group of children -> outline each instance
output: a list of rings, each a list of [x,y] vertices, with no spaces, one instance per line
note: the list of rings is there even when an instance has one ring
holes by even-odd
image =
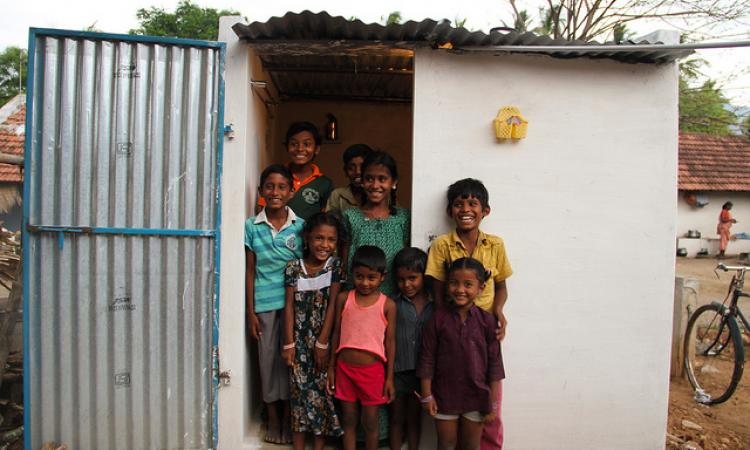
[[[290,164],[269,166],[260,175],[258,212],[245,223],[247,322],[250,336],[258,341],[260,376],[267,417],[266,441],[274,443],[293,443],[295,450],[304,449],[307,432],[313,435],[315,450],[322,449],[327,438],[342,436],[344,450],[355,450],[359,428],[367,450],[376,450],[380,436],[379,415],[382,405],[389,404],[389,447],[399,450],[405,440],[410,450],[419,449],[421,409],[435,418],[439,449],[501,449],[502,445],[500,410],[504,372],[499,340],[504,337],[507,322],[502,310],[508,296],[505,281],[512,273],[501,238],[480,232],[479,225],[490,210],[487,190],[479,180],[462,179],[448,187],[446,210],[455,223],[455,230],[434,240],[428,253],[409,246],[410,226],[408,210],[396,206],[398,175],[395,160],[388,154],[360,144],[348,148],[344,154],[344,170],[351,183],[337,190],[313,162],[322,140],[315,126],[305,121],[290,125],[285,142]]]

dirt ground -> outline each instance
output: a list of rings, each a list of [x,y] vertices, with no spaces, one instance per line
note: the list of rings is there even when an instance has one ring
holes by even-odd
[[[745,372],[737,390],[727,402],[714,406],[704,406],[694,401],[692,388],[686,378],[673,378],[670,384],[669,414],[666,449],[702,449],[706,450],[721,449],[750,449],[750,379],[749,368],[745,365]],[[717,262],[714,258],[699,259],[689,258],[678,258],[676,270],[678,276],[697,279],[700,283],[698,294],[698,303],[702,304],[715,300],[723,300],[726,295],[731,275],[720,272],[720,279],[716,278],[713,270]],[[746,313],[750,312],[750,300],[740,300],[740,306]],[[730,258],[723,261],[727,264],[738,264],[737,259]],[[750,289],[750,276],[746,284],[746,289]]]

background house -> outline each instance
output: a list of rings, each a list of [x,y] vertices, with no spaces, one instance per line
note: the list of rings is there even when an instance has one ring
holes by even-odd
[[[0,220],[7,229],[18,232],[21,228],[22,214],[22,196],[23,174],[21,166],[6,164],[0,164]],[[0,153],[20,156],[24,154],[26,99],[25,94],[19,94],[0,108]]]
[[[729,200],[733,203],[732,214],[738,222],[732,228],[732,234],[743,232],[750,232],[750,140],[741,136],[716,136],[698,133],[680,133],[679,144],[679,172],[678,181],[679,191],[676,235],[678,240],[677,247],[686,249],[689,256],[694,256],[704,248],[712,255],[718,254],[718,238],[716,227],[722,205]],[[750,240],[740,239],[729,242],[727,254],[736,254],[750,251]],[[700,231],[700,238],[686,238],[689,229]]]

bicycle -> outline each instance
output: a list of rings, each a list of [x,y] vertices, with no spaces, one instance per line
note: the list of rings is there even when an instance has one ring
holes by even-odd
[[[750,297],[743,289],[745,273],[748,267],[742,266],[728,266],[720,262],[714,270],[718,278],[718,270],[729,271],[736,271],[732,278],[727,295],[721,304],[717,301],[698,307],[690,316],[686,329],[684,340],[684,367],[689,380],[695,391],[695,400],[700,403],[710,405],[722,403],[729,399],[736,389],[742,376],[744,368],[744,349],[740,324],[746,332],[750,332],[750,324],[738,306],[738,300],[742,297]]]

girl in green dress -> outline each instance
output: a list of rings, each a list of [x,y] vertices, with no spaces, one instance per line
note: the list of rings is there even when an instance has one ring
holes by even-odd
[[[351,256],[361,245],[372,245],[380,248],[385,253],[387,261],[387,271],[390,272],[393,259],[398,251],[410,244],[410,223],[408,209],[396,207],[396,198],[398,174],[395,160],[385,152],[376,150],[367,155],[362,165],[362,180],[364,197],[360,207],[347,209],[343,214],[350,236],[349,254],[347,269],[351,269]],[[379,289],[392,299],[397,292],[389,273]]]
[[[329,301],[337,297],[343,272],[341,260],[334,256],[337,248],[341,248],[344,234],[340,220],[331,213],[317,213],[305,222],[302,233],[305,246],[303,259],[289,261],[285,273],[286,296],[283,356],[290,369],[291,424],[294,450],[304,450],[306,432],[314,435],[314,450],[322,450],[326,436],[340,436],[343,432],[334,407],[333,397],[326,392],[326,384],[329,353],[329,340],[334,320],[335,305],[329,306]]]

